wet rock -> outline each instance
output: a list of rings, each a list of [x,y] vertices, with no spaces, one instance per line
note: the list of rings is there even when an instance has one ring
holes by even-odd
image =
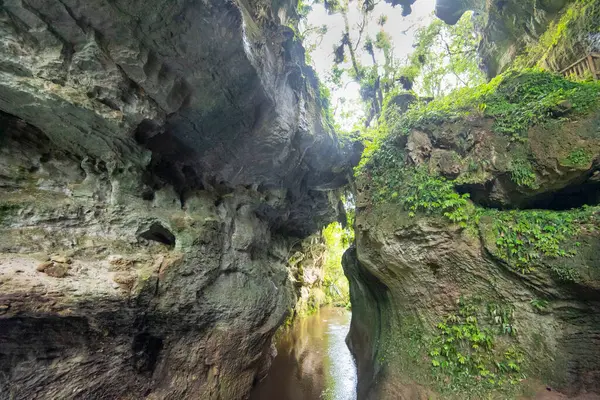
[[[430,165],[433,169],[434,174],[436,172],[448,179],[455,179],[460,175],[461,171],[461,165],[459,156],[455,152],[447,150],[437,150],[437,149],[432,152],[431,158]]]
[[[413,130],[408,138],[407,145],[406,143],[407,154],[411,161],[416,165],[420,165],[427,161],[431,155],[432,145],[431,141],[426,133],[418,130]]]

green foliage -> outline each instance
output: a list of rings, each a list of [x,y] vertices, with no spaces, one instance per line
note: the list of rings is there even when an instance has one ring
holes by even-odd
[[[587,152],[583,149],[579,148],[572,151],[565,159],[560,162],[565,166],[580,167],[587,167],[592,160],[593,156]]]
[[[533,170],[531,164],[528,160],[524,159],[515,159],[511,161],[510,166],[511,178],[517,185],[524,186],[531,188],[537,188],[537,177]]]
[[[455,25],[448,25],[436,18],[431,24],[416,31],[416,41],[414,50],[400,75],[409,77],[418,83],[418,90],[422,95],[435,97],[444,94],[457,87],[471,87],[485,82],[484,75],[479,67],[479,58],[477,50],[480,39],[474,26],[474,18],[473,13],[467,11]]]
[[[450,314],[436,326],[437,334],[431,342],[429,352],[434,374],[440,377],[442,381],[454,389],[473,391],[499,388],[509,384],[515,385],[523,378],[522,365],[524,361],[524,354],[514,346],[510,346],[500,349],[497,345],[496,335],[514,336],[516,332],[512,326],[513,311],[512,307],[492,303],[487,305],[487,315],[482,309],[481,301],[475,300],[466,303],[461,299],[458,314]],[[482,327],[482,319],[487,319],[486,327]],[[494,329],[495,325],[500,329]]]
[[[327,124],[333,129],[337,128],[336,127],[331,106],[331,99],[330,101],[331,95],[330,91],[319,79],[318,83],[319,95],[318,99],[321,106],[321,114]],[[339,129],[336,131],[340,131]]]
[[[525,135],[528,128],[554,117],[554,112],[559,103],[570,102],[572,114],[583,114],[597,107],[600,96],[600,82],[572,82],[558,75],[535,69],[520,71],[510,71],[495,78],[490,82],[474,88],[463,88],[428,103],[416,103],[403,117],[400,124],[389,134],[408,134],[413,128],[426,129],[430,125],[457,120],[475,114],[494,119],[494,132],[507,135],[518,140]]]
[[[342,257],[345,251],[354,239],[354,231],[350,228],[343,228],[340,223],[334,222],[322,230],[322,235],[326,247],[326,251],[324,255],[324,281],[323,285],[327,299],[327,303],[333,303],[345,306],[349,301],[349,289],[348,282],[344,274],[342,267]]]
[[[539,299],[532,299],[530,302],[531,306],[533,307],[536,312],[543,312],[547,307],[549,303],[547,300]]]
[[[472,215],[473,207],[468,200],[469,194],[459,194],[455,192],[453,183],[440,176],[430,174],[425,168],[404,167],[402,157],[394,153],[393,148],[387,146],[384,149],[389,151],[384,158],[381,154],[379,158],[380,163],[371,173],[372,183],[375,188],[372,193],[375,202],[393,202],[401,204],[411,217],[421,213],[443,216],[453,223],[457,223],[465,228]]]
[[[560,212],[556,211],[538,210],[487,211],[494,221],[493,227],[496,233],[496,244],[498,256],[507,261],[517,270],[523,273],[531,272],[539,263],[542,257],[571,257],[576,254],[575,248],[567,249],[563,245],[566,241],[580,233],[582,229],[590,229],[597,219],[597,208],[585,207],[581,209]],[[576,271],[569,267],[550,266],[551,269],[559,279],[566,281],[576,281],[578,277]]]

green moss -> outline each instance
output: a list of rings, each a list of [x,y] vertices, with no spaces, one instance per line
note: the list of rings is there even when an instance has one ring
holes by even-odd
[[[586,55],[589,50],[584,47],[589,40],[589,36],[600,32],[600,4],[594,0],[576,0],[566,7],[559,18],[552,22],[539,39],[527,47],[523,53],[514,61],[515,68],[522,68],[534,66],[547,67],[556,70],[562,69]]]

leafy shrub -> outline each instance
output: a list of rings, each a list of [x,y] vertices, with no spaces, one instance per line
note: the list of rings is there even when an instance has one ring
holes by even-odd
[[[531,306],[538,312],[540,312],[544,311],[547,307],[549,303],[547,300],[539,299],[532,299],[530,302]]]
[[[512,181],[521,186],[525,186],[531,188],[536,188],[536,184],[537,178],[529,161],[524,159],[516,159],[511,161],[510,169]]]
[[[375,188],[373,195],[375,202],[382,202],[387,201],[401,204],[405,210],[409,212],[409,216],[413,217],[418,213],[441,215],[465,228],[473,207],[468,201],[469,195],[456,193],[453,183],[440,176],[430,174],[424,166],[418,168],[403,166],[401,158],[395,159],[392,154],[388,160],[392,163],[400,161],[400,165],[385,163],[374,170],[371,176]]]
[[[539,262],[542,256],[551,257],[571,257],[576,253],[576,249],[565,249],[562,244],[568,239],[578,234],[585,225],[594,223],[591,217],[597,213],[597,208],[587,207],[582,209],[559,212],[555,211],[538,210],[492,211],[487,212],[494,218],[494,229],[496,233],[496,246],[500,257],[508,262],[522,273],[530,272]],[[561,280],[570,281],[575,281],[577,277],[576,271],[566,267],[560,267],[552,266],[552,270]]]
[[[478,302],[465,303],[461,298],[458,314],[450,314],[436,326],[438,334],[432,339],[429,354],[435,374],[440,374],[444,377],[444,381],[459,388],[467,388],[471,390],[475,387],[480,386],[491,388],[502,386],[508,383],[515,384],[525,375],[521,372],[524,355],[515,346],[509,346],[503,352],[496,347],[496,334],[492,328],[495,324],[504,327],[496,333],[501,335],[512,335],[516,333],[512,328],[512,308],[495,304],[488,304],[488,327],[482,327],[480,317],[482,313],[481,306]]]
[[[579,148],[574,150],[563,160],[562,159],[562,164],[566,166],[580,167],[584,167],[589,165],[592,160],[592,155],[588,153],[583,149]]]

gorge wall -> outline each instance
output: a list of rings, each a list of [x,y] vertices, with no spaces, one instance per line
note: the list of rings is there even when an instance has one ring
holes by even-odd
[[[356,172],[356,243],[344,256],[344,268],[349,280],[353,314],[348,342],[358,366],[358,399],[600,398],[600,319],[600,265],[598,261],[600,220],[600,86],[597,81],[569,81],[554,73],[598,49],[599,1],[437,1],[436,15],[446,22],[454,25],[467,9],[480,13],[481,59],[491,81],[479,87],[460,90],[446,97],[417,103],[410,111],[398,106],[403,95],[387,99],[379,123],[384,139],[373,141]],[[526,69],[533,66],[551,70]]]
[[[345,183],[353,162],[352,149],[339,141],[325,117],[314,72],[304,64],[303,50],[287,26],[295,20],[295,2],[221,1],[4,0],[0,12],[0,399],[180,399],[184,398],[245,399],[253,383],[265,375],[272,357],[271,338],[296,300],[287,264],[292,245],[337,218],[341,206],[336,189]]]
[[[525,1],[514,0],[483,1],[479,0],[437,0],[435,14],[446,23],[455,24],[466,11],[471,10],[479,14],[478,29],[482,36],[479,50],[482,64],[489,77],[494,77],[513,65],[514,59],[524,52],[528,53],[520,63],[530,66],[538,64],[543,67],[551,70],[560,71],[592,52],[600,52],[600,45],[597,27],[600,20],[600,8],[594,0],[529,0]]]
[[[557,389],[574,399],[579,395],[598,396],[600,378],[600,267],[597,256],[600,244],[599,231],[600,85],[596,82],[576,83],[544,71],[528,70],[504,74],[481,87],[460,91],[403,113],[390,101],[381,124],[390,134],[374,151],[357,175],[356,244],[345,254],[344,267],[349,280],[353,312],[349,343],[358,365],[358,397],[366,399],[465,398],[518,398]]]

